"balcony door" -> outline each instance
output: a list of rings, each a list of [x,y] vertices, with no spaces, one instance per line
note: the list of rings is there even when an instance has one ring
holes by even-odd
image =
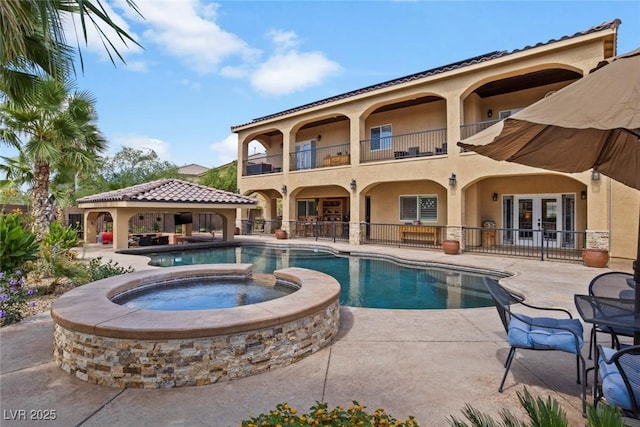
[[[295,148],[295,156],[296,170],[310,169],[314,167],[315,159],[315,140],[309,140],[305,141],[301,141],[296,143]]]

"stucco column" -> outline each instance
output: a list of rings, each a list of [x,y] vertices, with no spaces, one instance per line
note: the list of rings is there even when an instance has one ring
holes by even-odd
[[[234,241],[234,230],[236,226],[235,223],[236,216],[235,209],[221,209],[216,211],[216,213],[223,217],[223,241]]]
[[[290,197],[288,192],[282,195],[282,220],[281,229],[287,231],[288,234],[290,234],[290,224],[289,222],[291,217],[290,206]]]
[[[364,207],[363,198],[361,195],[358,186],[355,190],[351,190],[349,220],[349,243],[355,245],[359,245],[362,243],[361,228],[361,221],[364,221]]]
[[[283,172],[288,172],[290,171],[290,157],[289,153],[291,152],[291,141],[294,140],[295,142],[295,135],[292,135],[291,127],[281,129],[283,137],[283,146],[282,150],[283,162]],[[287,176],[286,173],[284,175],[285,178]]]
[[[459,149],[456,144],[460,139],[460,126],[463,121],[462,114],[462,103],[461,94],[457,92],[446,96],[447,124],[447,153],[451,170],[447,171],[441,182],[447,191],[446,239],[453,240],[457,240],[461,242],[461,247],[464,247],[462,228],[464,221],[463,213],[464,211],[464,189],[466,184],[464,175],[464,171],[460,169],[460,154]],[[455,185],[450,185],[450,178],[455,175],[456,181]]]
[[[84,239],[85,243],[97,243],[97,222],[98,212],[86,211],[84,213]]]
[[[359,165],[360,161],[360,154],[361,146],[360,142],[362,133],[364,126],[364,119],[362,119],[360,114],[352,114],[348,116],[350,124],[350,143],[351,163],[352,167]]]
[[[600,180],[590,180],[587,186],[587,216],[586,239],[586,249],[602,249],[609,250],[609,228],[611,212],[610,209],[610,179],[602,174]]]

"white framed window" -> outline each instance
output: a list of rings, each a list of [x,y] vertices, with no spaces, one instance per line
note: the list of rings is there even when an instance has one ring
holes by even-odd
[[[392,148],[392,125],[389,124],[376,127],[372,127],[370,130],[371,150],[372,151],[388,149]]]
[[[403,196],[400,196],[400,222],[413,221],[438,222],[438,199],[436,195],[407,195]]]
[[[317,202],[313,199],[308,200],[297,200],[297,213],[298,217],[316,217],[318,213],[317,208]]]

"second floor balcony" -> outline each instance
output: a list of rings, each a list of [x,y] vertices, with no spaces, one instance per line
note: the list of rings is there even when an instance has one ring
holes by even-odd
[[[366,163],[434,156],[444,156],[448,153],[447,128],[440,128],[394,135],[390,134],[386,135],[381,134],[379,138],[360,140],[360,163]],[[314,142],[309,144],[298,144],[295,151],[289,153],[289,171],[309,170],[329,167],[349,165],[353,164],[349,143],[317,147]],[[243,161],[243,176],[250,176],[284,172],[283,167],[283,158],[282,154],[266,155]],[[460,125],[461,140],[467,138],[498,122],[498,119]]]

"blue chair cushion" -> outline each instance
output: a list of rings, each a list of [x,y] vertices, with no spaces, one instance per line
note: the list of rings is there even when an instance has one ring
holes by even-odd
[[[518,348],[541,349],[554,349],[576,354],[576,335],[578,338],[578,348],[581,349],[583,345],[583,328],[581,322],[577,319],[560,319],[541,317],[537,317],[533,318],[525,315],[518,314],[523,320],[513,317],[511,319],[508,326],[508,341],[510,345]],[[570,331],[555,329],[558,327],[566,328]],[[529,322],[534,323],[541,326],[531,326]]]
[[[604,360],[603,356],[608,360],[616,353],[616,349],[607,348],[603,348],[603,354],[601,353],[599,357],[598,365],[602,386],[602,393],[608,403],[615,406],[628,410],[632,410],[632,406],[631,399],[625,385],[622,377],[615,363],[607,364]]]

